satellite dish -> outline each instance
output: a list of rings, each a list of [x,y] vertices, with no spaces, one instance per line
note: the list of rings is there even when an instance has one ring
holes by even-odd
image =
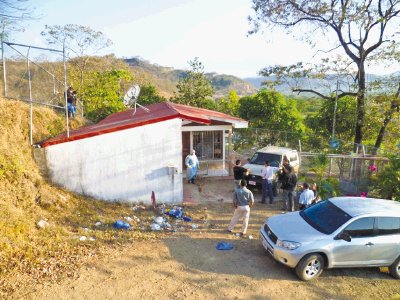
[[[136,113],[136,107],[137,105],[143,109],[147,112],[149,112],[149,110],[138,103],[137,102],[139,96],[140,90],[140,89],[139,85],[133,85],[133,86],[129,88],[125,95],[123,99],[123,102],[126,107],[133,107],[134,109],[132,116],[133,115]]]
[[[133,86],[129,88],[125,95],[123,99],[124,105],[128,107],[132,107],[136,102],[138,98],[140,91],[140,87],[137,85],[133,85]]]

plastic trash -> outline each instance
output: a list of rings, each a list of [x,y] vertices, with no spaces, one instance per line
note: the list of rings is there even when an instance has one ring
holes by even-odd
[[[131,222],[132,220],[132,218],[128,216],[126,217],[123,218],[128,222]]]
[[[194,224],[191,225],[192,229],[197,229],[198,227],[198,225]]]
[[[172,216],[176,218],[182,218],[183,212],[181,208],[174,208],[172,209],[168,212],[169,217],[170,216]]]
[[[81,241],[86,241],[87,237],[86,236],[82,236],[78,239]]]
[[[161,226],[160,225],[156,223],[152,223],[150,226],[151,230],[155,231],[159,231],[161,230]]]
[[[216,245],[216,249],[219,250],[232,250],[234,248],[233,244],[225,242],[220,242]]]
[[[114,228],[119,229],[129,229],[131,227],[130,224],[127,223],[121,220],[117,220],[113,225]]]
[[[250,236],[248,237],[250,240],[254,238],[253,237],[252,235],[248,235]]]
[[[188,216],[183,216],[183,220],[187,222],[191,222],[192,220],[192,218]]]
[[[95,223],[95,226],[99,226],[103,224],[99,221]]]
[[[162,217],[156,217],[154,220],[154,222],[161,225],[164,221],[164,218]]]
[[[37,222],[37,226],[42,229],[50,225],[49,224],[47,221],[46,221],[42,219],[41,220]]]

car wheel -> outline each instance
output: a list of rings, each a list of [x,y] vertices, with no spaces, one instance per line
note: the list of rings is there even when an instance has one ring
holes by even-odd
[[[309,254],[304,257],[303,257],[295,268],[297,276],[302,280],[304,281],[308,281],[318,277],[323,271],[325,264],[324,258],[319,254]]]
[[[399,279],[400,279],[400,255],[395,261],[389,268],[390,273],[394,278]]]

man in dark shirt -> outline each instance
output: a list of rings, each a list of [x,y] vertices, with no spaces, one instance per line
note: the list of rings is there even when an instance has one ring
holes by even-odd
[[[294,190],[295,189],[297,182],[297,177],[292,166],[290,166],[289,161],[286,157],[283,160],[283,165],[281,169],[278,174],[278,180],[280,181],[282,190],[283,190],[283,197],[285,206],[285,210],[292,211],[294,211],[295,207],[294,206],[294,197],[295,199]]]
[[[245,179],[245,175],[248,171],[249,170],[241,166],[241,160],[236,160],[235,165],[233,168],[234,178],[234,182],[236,187],[239,187],[241,179]]]

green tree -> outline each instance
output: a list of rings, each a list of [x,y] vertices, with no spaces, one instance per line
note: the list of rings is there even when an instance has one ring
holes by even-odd
[[[138,99],[138,103],[142,105],[148,105],[163,102],[167,101],[166,100],[166,98],[160,95],[159,94],[155,86],[150,84],[146,84],[141,86],[140,87],[140,93]]]
[[[223,98],[219,99],[219,100],[216,107],[218,111],[234,116],[237,115],[237,111],[239,106],[239,99],[240,99],[236,91],[235,90],[231,90],[228,95],[227,99]]]
[[[271,27],[275,26],[283,28],[289,33],[293,33],[295,28],[299,28],[304,31],[308,29],[313,33],[304,35],[308,42],[317,44],[321,41],[330,39],[321,39],[317,31],[335,38],[336,42],[330,50],[340,49],[354,65],[357,85],[355,93],[357,100],[357,110],[355,126],[354,143],[361,144],[365,126],[366,72],[365,67],[369,59],[376,58],[373,54],[382,53],[389,54],[393,50],[388,46],[396,44],[395,37],[400,33],[396,32],[399,25],[398,18],[400,11],[400,2],[379,0],[375,1],[366,0],[362,1],[316,1],[302,0],[298,1],[286,0],[252,0],[255,15],[250,18],[254,28],[250,33],[259,32],[264,25]]]
[[[397,155],[390,158],[390,162],[383,167],[383,170],[378,171],[377,175],[371,178],[373,187],[368,194],[373,197],[396,200],[396,201],[400,201],[400,159]]]
[[[286,99],[283,95],[276,91],[262,89],[254,95],[241,98],[239,102],[238,115],[242,118],[249,120],[251,127],[256,128],[267,128],[271,130],[278,130],[296,132],[303,132],[305,127],[304,127],[301,116],[297,110],[295,103]]]
[[[178,82],[177,87],[178,93],[172,101],[183,104],[197,107],[210,108],[210,106],[216,107],[214,102],[212,98],[214,92],[210,81],[206,77],[204,73],[204,67],[197,57],[195,59],[189,62],[191,69],[187,73],[185,77],[181,78]]]
[[[111,70],[113,71],[95,72],[88,74],[88,81],[85,87],[85,93],[86,97],[85,102],[85,109],[87,117],[93,121],[96,122],[111,114],[125,109],[122,99],[125,93],[124,82],[132,82],[132,76],[129,71],[123,70]]]
[[[355,97],[347,96],[338,99],[337,104],[336,113],[334,113],[335,101],[324,101],[318,111],[306,118],[305,123],[311,130],[312,135],[322,138],[320,146],[322,149],[325,142],[327,146],[329,140],[332,136],[333,128],[332,128],[335,123],[335,138],[344,141],[350,141],[354,135],[355,130],[354,117],[357,111],[357,101]],[[333,122],[334,117],[337,119]]]
[[[276,145],[283,144],[293,146],[297,145],[297,141],[305,129],[300,113],[297,111],[295,103],[286,99],[283,95],[276,91],[266,90],[264,89],[251,96],[242,97],[239,102],[239,106],[237,112],[238,116],[249,121],[249,130],[240,130],[237,135],[238,143],[238,147],[245,148],[254,146],[261,147],[269,144]]]

